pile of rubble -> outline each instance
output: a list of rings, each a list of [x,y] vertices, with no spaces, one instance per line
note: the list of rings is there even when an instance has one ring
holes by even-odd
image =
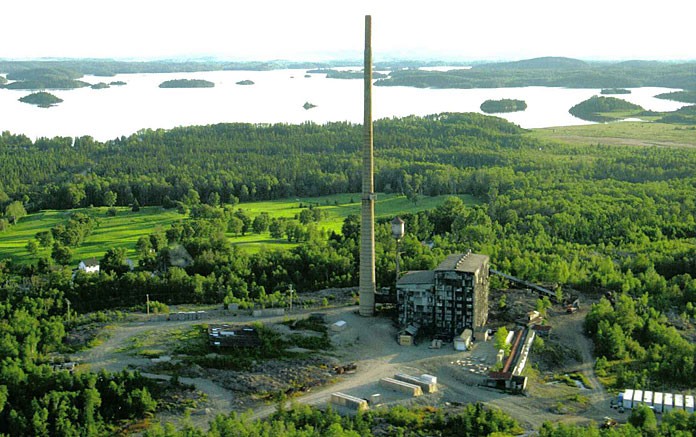
[[[329,363],[323,358],[306,358],[295,360],[271,361],[257,364],[249,371],[244,372],[217,370],[212,369],[208,370],[210,379],[230,390],[240,394],[240,404],[259,399],[272,398],[281,393],[290,396],[294,394],[309,391],[314,387],[328,384],[335,375],[333,369],[335,363]]]

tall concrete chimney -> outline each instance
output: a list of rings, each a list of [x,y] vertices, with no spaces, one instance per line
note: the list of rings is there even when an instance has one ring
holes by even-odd
[[[374,205],[375,198],[374,189],[373,164],[373,134],[372,111],[372,61],[371,38],[371,16],[366,14],[365,19],[364,81],[364,125],[362,155],[362,202],[360,250],[359,314],[363,316],[373,316],[375,305],[375,290],[376,286],[375,273]]]

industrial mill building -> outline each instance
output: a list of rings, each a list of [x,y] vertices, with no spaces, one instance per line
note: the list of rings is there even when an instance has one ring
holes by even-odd
[[[488,255],[469,253],[449,255],[434,271],[413,271],[407,273],[397,281],[397,305],[399,325],[403,328],[410,326],[418,326],[422,332],[448,340],[462,333],[464,329],[474,330],[486,324],[488,314],[489,274],[489,259]]]

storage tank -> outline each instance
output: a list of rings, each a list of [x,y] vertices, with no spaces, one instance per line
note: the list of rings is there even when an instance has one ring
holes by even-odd
[[[675,394],[674,397],[674,409],[677,410],[683,410],[684,408],[684,395],[680,394]]]
[[[634,391],[633,389],[626,389],[624,393],[623,394],[622,404],[623,408],[628,409],[632,408],[632,404]]]
[[[671,393],[666,393],[664,394],[663,403],[663,412],[666,413],[672,410],[673,408],[673,399],[674,395]]]
[[[653,407],[655,412],[658,413],[662,413],[663,409],[663,393],[661,392],[655,392],[653,395]]]

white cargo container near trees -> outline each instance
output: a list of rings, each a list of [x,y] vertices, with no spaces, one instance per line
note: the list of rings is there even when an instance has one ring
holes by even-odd
[[[632,408],[633,397],[634,391],[633,389],[626,389],[624,393],[623,394],[622,404],[623,408],[628,409]]]
[[[664,394],[663,405],[663,412],[666,413],[672,410],[674,406],[673,405],[673,401],[674,395],[671,393],[666,393]]]
[[[693,413],[694,411],[694,396],[692,395],[686,395],[684,400],[684,404],[686,412],[689,413]]]
[[[675,394],[674,397],[674,409],[679,410],[683,410],[684,408],[684,395],[680,394]]]
[[[642,403],[643,399],[643,391],[641,390],[635,390],[634,392],[632,408],[636,408]]]
[[[655,412],[658,413],[662,413],[663,411],[663,393],[661,392],[655,392],[653,395],[653,407]]]
[[[651,391],[644,391],[643,396],[643,403],[648,406],[651,407],[653,406],[653,392]]]

